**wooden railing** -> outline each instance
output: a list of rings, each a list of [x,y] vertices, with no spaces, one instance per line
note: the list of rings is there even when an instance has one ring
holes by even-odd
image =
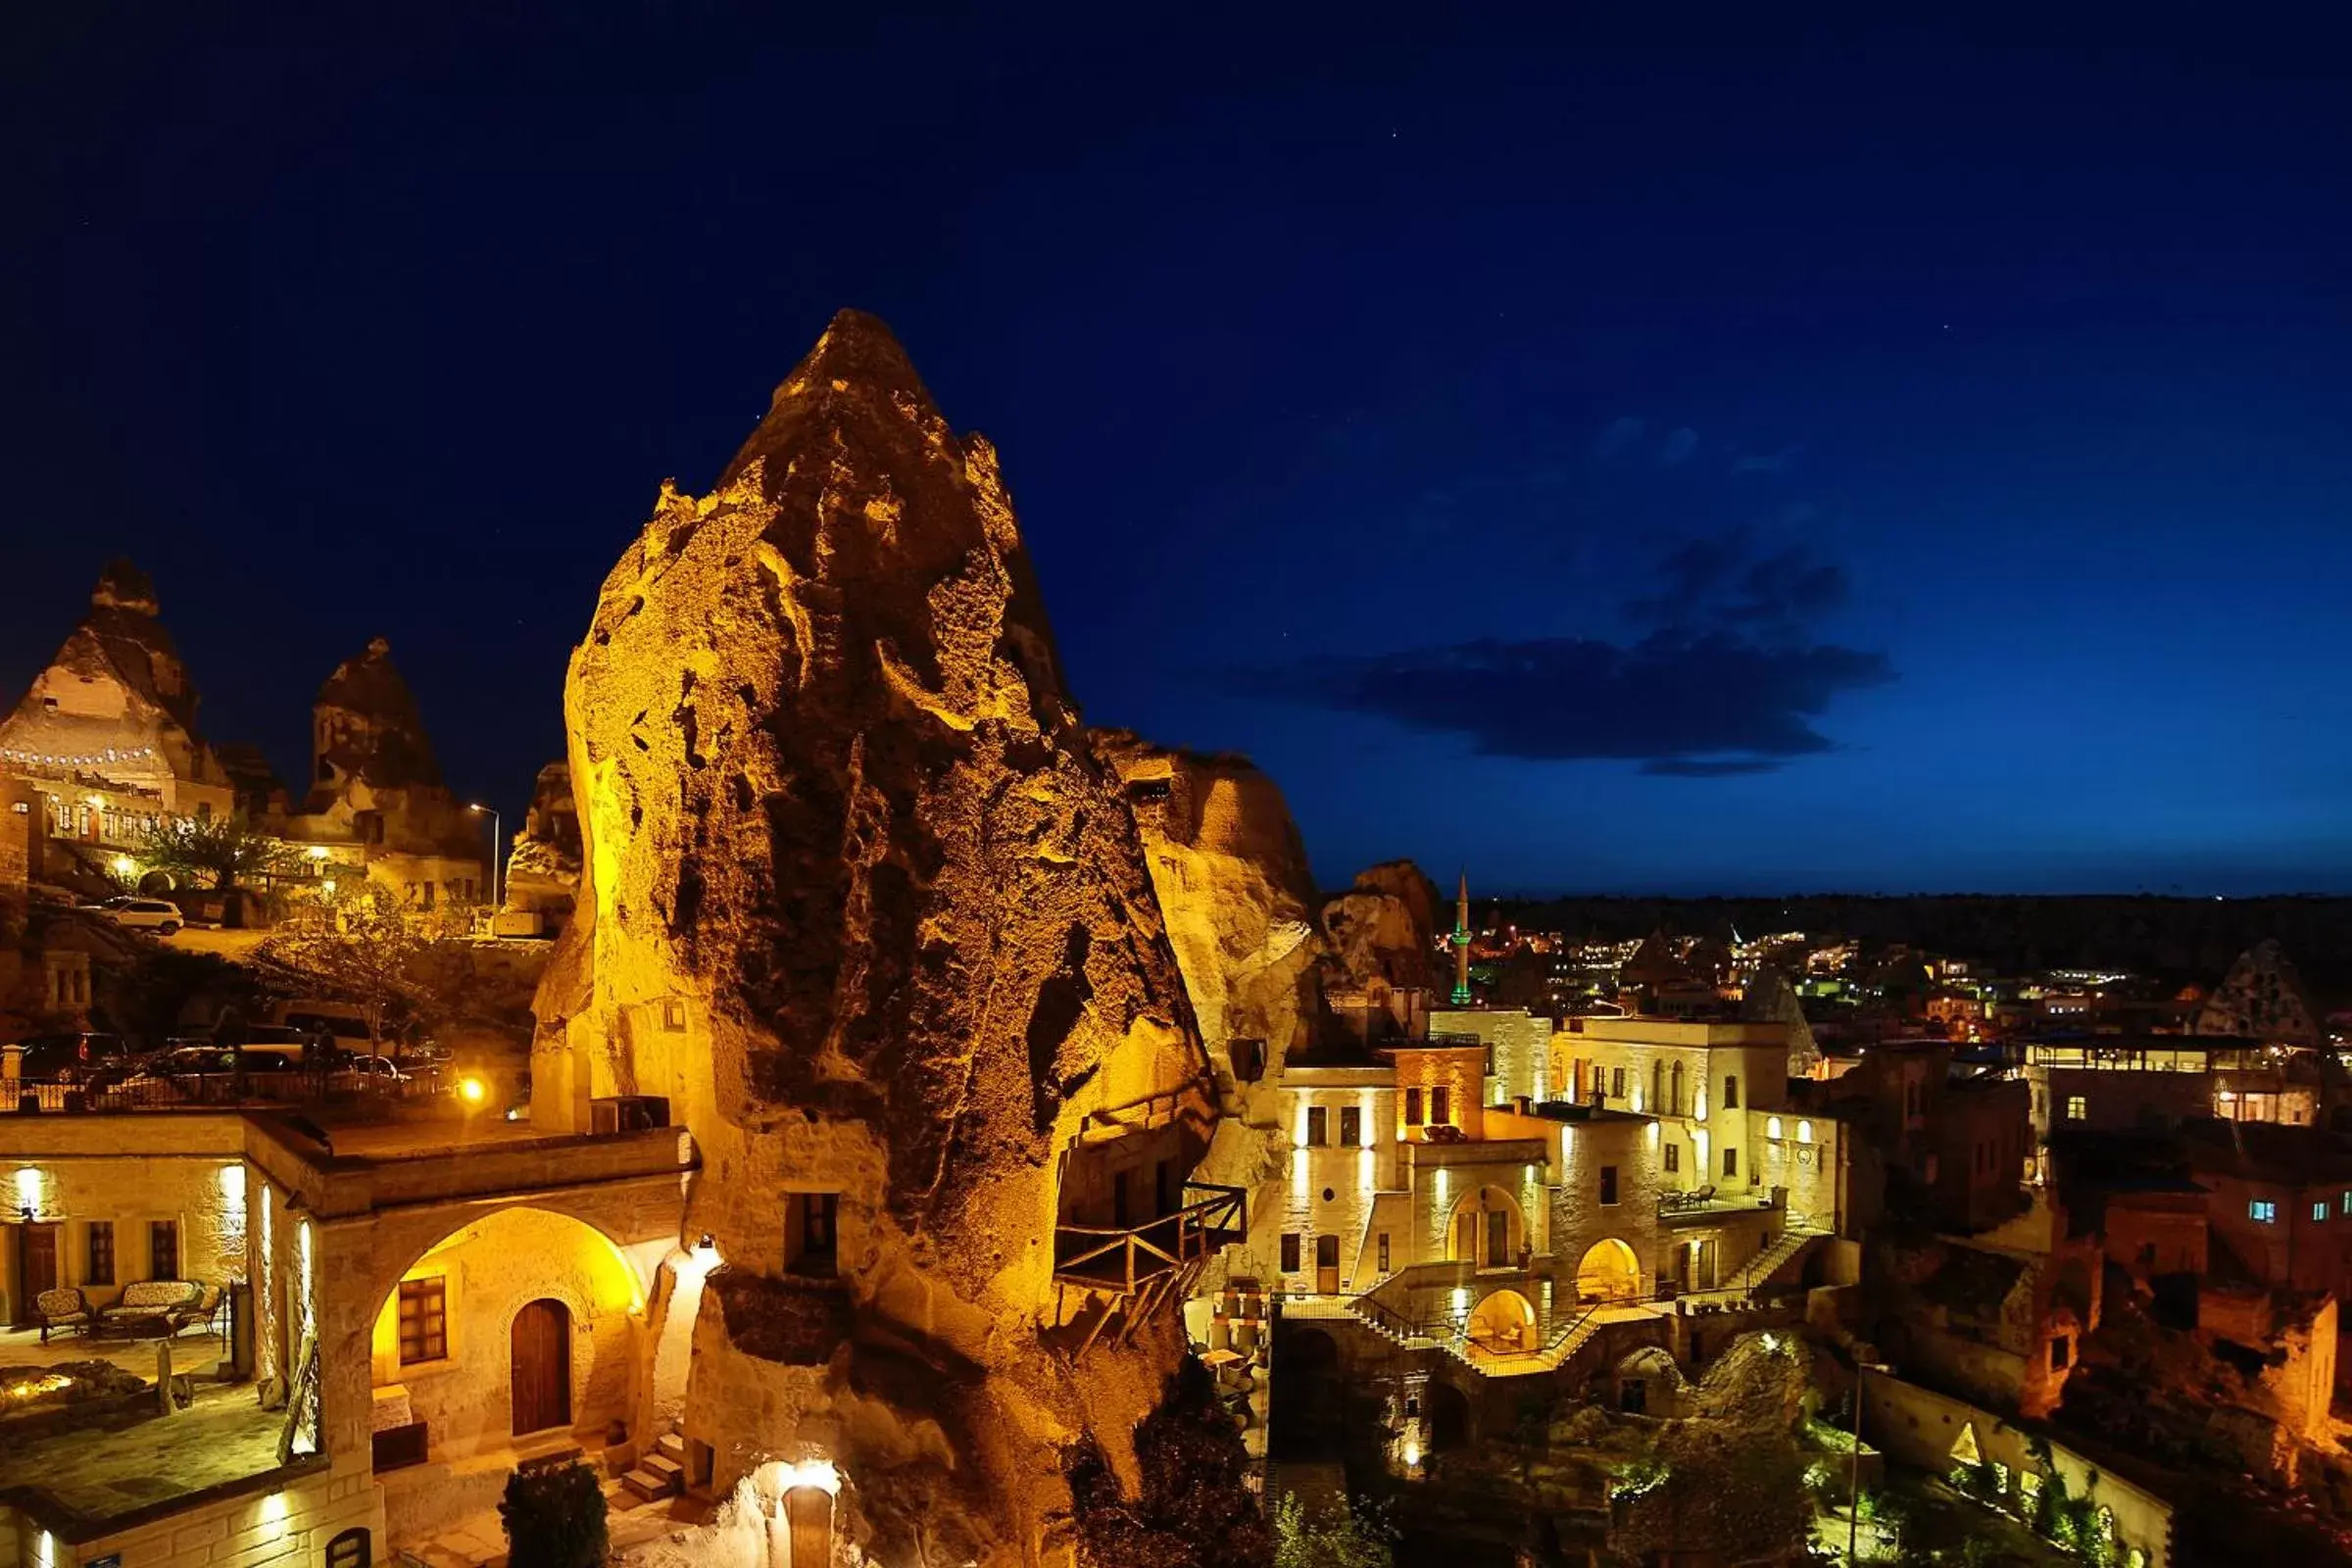
[[[1173,1212],[1128,1228],[1060,1224],[1055,1231],[1055,1278],[1065,1282],[1132,1294],[1140,1282],[1202,1259],[1222,1246],[1240,1242],[1247,1234],[1245,1188],[1186,1182],[1185,1194],[1206,1193]]]

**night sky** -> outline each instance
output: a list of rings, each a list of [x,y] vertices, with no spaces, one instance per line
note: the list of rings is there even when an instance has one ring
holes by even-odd
[[[104,558],[126,552],[153,572],[218,739],[260,741],[298,778],[313,692],[336,662],[382,633],[416,689],[454,785],[517,811],[539,763],[560,755],[564,660],[665,474],[706,489],[837,306],[889,319],[953,423],[996,439],[1087,718],[1257,759],[1285,787],[1325,881],[1399,854],[1491,890],[2352,890],[2352,39],[2232,7],[2176,34],[2119,8],[2071,33],[1791,29],[1698,13],[1451,36],[1352,12],[1296,22],[1265,6],[1184,36],[1173,9],[1125,35],[701,8],[390,7],[246,23],[41,0],[0,22],[1,679],[10,702],[70,627]]]

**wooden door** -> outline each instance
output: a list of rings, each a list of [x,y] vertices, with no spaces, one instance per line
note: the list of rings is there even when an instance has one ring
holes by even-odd
[[[17,1295],[17,1326],[28,1326],[36,1321],[34,1314],[38,1295],[58,1287],[57,1225],[35,1223],[19,1225],[19,1289]]]
[[[1337,1294],[1339,1287],[1339,1240],[1335,1233],[1317,1236],[1316,1250],[1317,1289],[1320,1294]]]
[[[1508,1241],[1509,1213],[1505,1210],[1494,1209],[1487,1212],[1487,1240],[1485,1266],[1494,1268],[1509,1267],[1512,1262]]]
[[[517,1314],[511,1329],[513,1433],[517,1436],[571,1425],[570,1393],[570,1315],[567,1307],[555,1299],[531,1300]]]
[[[833,1559],[832,1546],[833,1495],[820,1487],[807,1486],[787,1490],[782,1499],[789,1535],[789,1562],[792,1568],[830,1568]]]

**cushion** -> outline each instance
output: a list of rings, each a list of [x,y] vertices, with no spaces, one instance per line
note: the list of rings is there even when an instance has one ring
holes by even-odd
[[[115,1311],[157,1312],[193,1305],[201,1298],[201,1287],[190,1281],[142,1281],[125,1286]]]

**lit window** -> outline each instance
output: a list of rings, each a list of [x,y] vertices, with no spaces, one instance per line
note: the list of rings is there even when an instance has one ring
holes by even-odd
[[[2254,1200],[2249,1202],[2249,1217],[2259,1223],[2275,1223],[2277,1218],[2277,1204],[2274,1200]]]
[[[2086,1097],[2080,1095],[2068,1096],[2066,1102],[2066,1119],[2079,1121],[2086,1118]]]
[[[2328,1216],[2329,1204],[2324,1200],[2312,1202],[2312,1217],[2315,1222],[2324,1222]]]
[[[1813,1142],[1814,1133],[1812,1123],[1808,1120],[1801,1120],[1797,1123],[1796,1134],[1796,1140],[1801,1144],[1809,1144]]]
[[[399,1287],[398,1309],[399,1361],[403,1366],[447,1358],[446,1318],[446,1280],[441,1275],[428,1278],[402,1281]]]
[[[1776,1140],[1782,1139],[1784,1135],[1784,1128],[1782,1119],[1776,1115],[1768,1117],[1767,1126],[1767,1135],[1769,1139]]]
[[[2352,1190],[2348,1190],[2342,1194],[2340,1201],[2340,1212],[2352,1217]]]

